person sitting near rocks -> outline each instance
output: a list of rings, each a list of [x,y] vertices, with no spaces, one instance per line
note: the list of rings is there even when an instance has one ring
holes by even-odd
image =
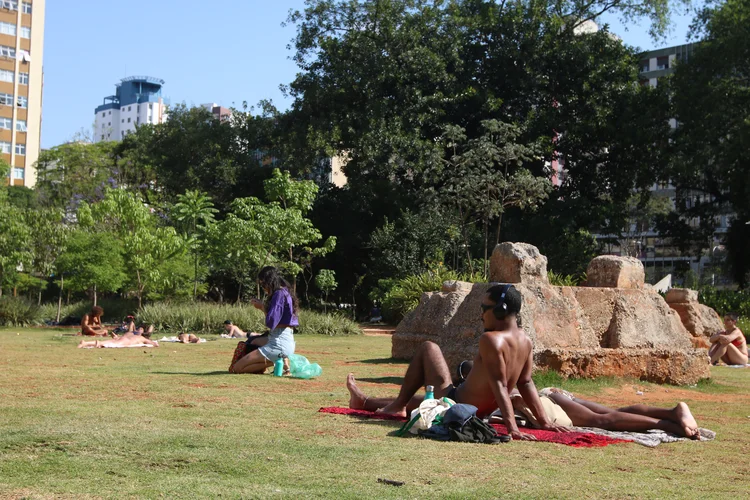
[[[78,346],[78,348],[87,348],[92,347],[96,348],[117,347],[126,347],[143,344],[155,347],[159,347],[159,343],[157,341],[149,339],[153,330],[153,325],[146,330],[141,327],[137,329],[138,333],[132,332],[128,332],[118,337],[105,341],[81,341]]]
[[[744,365],[748,363],[748,349],[746,340],[742,331],[737,327],[737,323],[739,316],[735,313],[729,313],[724,318],[724,324],[725,330],[717,333],[710,337],[709,341],[713,344],[709,350],[710,362],[714,365],[718,364],[719,360],[723,361],[728,365]]]
[[[499,407],[504,415],[513,415],[513,408],[510,398],[510,391],[516,386],[526,406],[530,408],[538,423],[540,428],[555,432],[569,432],[566,427],[551,422],[547,416],[531,376],[533,365],[532,341],[518,325],[518,318],[522,304],[521,294],[511,285],[496,285],[489,288],[481,305],[481,319],[485,331],[479,339],[479,350],[464,382],[457,387],[453,385],[449,368],[438,345],[429,341],[422,344],[408,367],[398,397],[383,399],[366,396],[357,386],[353,374],[349,374],[346,381],[350,396],[350,408],[367,410],[405,416],[421,403],[422,398],[414,395],[425,385],[433,385],[435,398],[447,397],[457,402],[475,406],[479,417],[487,416]],[[504,422],[512,439],[535,440],[534,436],[519,430],[514,417]]]
[[[109,332],[102,326],[101,320],[104,310],[99,306],[93,306],[90,312],[84,315],[81,322],[81,334],[85,336],[108,336]]]

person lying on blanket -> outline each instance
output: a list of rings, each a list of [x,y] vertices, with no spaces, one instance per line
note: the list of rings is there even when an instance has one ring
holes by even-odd
[[[149,339],[153,330],[153,325],[149,329],[144,331],[142,327],[137,330],[138,334],[132,332],[128,332],[121,336],[107,341],[81,341],[78,346],[78,348],[84,348],[93,347],[97,348],[116,347],[127,347],[144,344],[159,348],[159,344],[157,341]]]
[[[728,365],[744,365],[748,363],[748,347],[743,332],[737,327],[737,323],[739,316],[735,313],[729,313],[724,318],[724,324],[725,330],[717,333],[710,337],[709,341],[712,345],[709,351],[710,361],[713,365],[718,364],[719,360],[723,361]]]
[[[575,397],[567,391],[556,388],[545,388],[540,391],[540,400],[549,420],[562,426],[590,427],[613,431],[643,432],[653,429],[659,429],[679,436],[696,439],[699,437],[698,426],[686,403],[680,402],[672,409],[652,407],[639,404],[616,409],[609,408],[600,404]],[[538,427],[535,417],[525,404],[520,394],[514,390],[510,396],[514,409],[528,420],[530,427]],[[490,423],[496,423],[495,418],[502,419],[494,416],[490,418]]]
[[[201,339],[195,335],[191,333],[188,333],[185,332],[181,333],[177,336],[178,342],[183,343],[200,343]]]
[[[424,385],[433,385],[436,398],[447,397],[457,402],[476,406],[480,417],[487,416],[499,407],[504,415],[513,415],[513,409],[510,398],[510,391],[516,386],[523,400],[536,418],[540,428],[556,432],[569,432],[568,428],[550,421],[545,412],[531,376],[533,364],[531,340],[518,325],[518,317],[522,304],[521,294],[511,285],[495,285],[488,289],[481,305],[481,318],[485,331],[479,339],[479,350],[472,369],[458,387],[453,385],[449,368],[438,345],[429,341],[422,344],[408,367],[397,399],[369,398],[358,388],[353,374],[349,374],[346,384],[350,394],[350,408],[374,411],[404,416],[420,404],[423,398],[414,396]],[[505,422],[512,439],[535,440],[534,435],[520,432],[514,418]]]

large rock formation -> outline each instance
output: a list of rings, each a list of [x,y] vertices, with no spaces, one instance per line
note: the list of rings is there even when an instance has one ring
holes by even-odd
[[[678,384],[693,383],[710,375],[706,351],[692,349],[691,337],[678,316],[655,291],[643,287],[643,280],[638,281],[637,272],[622,272],[628,266],[609,263],[607,269],[618,271],[618,276],[629,276],[623,281],[628,288],[580,287],[562,287],[548,285],[546,271],[546,259],[531,245],[504,243],[494,250],[491,265],[491,280],[513,283],[525,299],[520,318],[524,328],[534,342],[536,365],[560,370],[564,375],[591,377],[606,375],[632,376],[648,380]],[[398,326],[392,340],[392,356],[410,360],[419,344],[429,339],[440,345],[452,370],[463,359],[473,358],[482,329],[480,304],[490,284],[451,283],[444,285],[446,291],[424,294],[417,309],[406,316]]]
[[[678,288],[673,288],[667,292],[665,299],[670,308],[676,311],[687,330],[692,336],[691,340],[694,346],[705,348],[709,347],[708,337],[724,329],[723,322],[721,318],[715,310],[698,302],[698,293],[694,290]]]
[[[639,289],[644,288],[645,276],[645,272],[644,267],[641,261],[632,257],[622,257],[616,256],[605,255],[594,258],[590,263],[587,270],[587,286],[597,287],[618,288],[630,288]]]

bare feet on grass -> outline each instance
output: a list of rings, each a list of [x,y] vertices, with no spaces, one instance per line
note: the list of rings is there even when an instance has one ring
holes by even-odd
[[[699,437],[698,425],[686,403],[680,401],[673,410],[678,424],[683,430],[686,437],[696,439]]]
[[[406,417],[406,406],[401,405],[394,401],[394,402],[380,409],[376,410],[377,413],[381,413],[390,415],[394,415],[404,417]]]
[[[349,409],[364,409],[364,405],[367,399],[364,393],[357,387],[355,379],[353,373],[349,373],[347,377],[346,384],[347,388],[350,392],[350,396]]]

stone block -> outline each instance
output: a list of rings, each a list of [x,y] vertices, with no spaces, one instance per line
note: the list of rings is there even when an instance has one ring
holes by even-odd
[[[697,302],[686,303],[682,302],[673,303],[669,303],[669,307],[673,309],[679,316],[683,324],[689,333],[694,337],[709,337],[719,331],[724,330],[722,318],[713,309]]]
[[[661,349],[546,349],[535,354],[536,365],[558,371],[563,377],[584,378],[594,378],[607,376],[616,377],[631,377],[656,383],[667,383],[677,385],[693,384],[710,376],[709,362],[706,351],[701,349],[687,349],[683,350]]]
[[[490,262],[490,281],[502,283],[520,283],[535,282],[548,283],[547,268],[547,259],[535,246],[524,243],[517,243],[505,242],[496,246],[492,254]]]
[[[698,302],[698,292],[694,290],[685,288],[672,288],[667,291],[665,299],[667,303],[671,304],[674,303],[687,303]]]
[[[449,281],[444,281],[441,288],[441,292],[447,293],[454,292],[459,292],[470,293],[473,284],[469,282],[460,281],[456,280],[447,280]]]
[[[605,255],[594,258],[590,263],[587,272],[586,286],[593,287],[620,288],[643,289],[645,282],[645,273],[643,265],[640,260],[630,257],[625,257]]]

